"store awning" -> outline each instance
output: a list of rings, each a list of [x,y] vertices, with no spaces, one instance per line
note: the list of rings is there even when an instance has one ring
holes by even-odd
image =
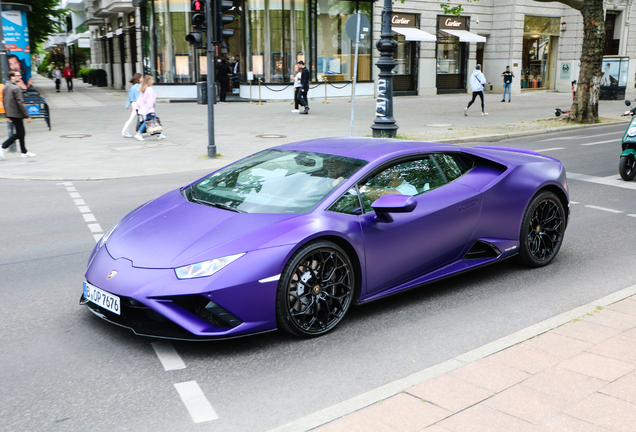
[[[431,34],[415,28],[405,27],[392,27],[392,31],[400,34],[404,35],[407,41],[415,41],[434,42],[438,41],[435,35]]]
[[[459,37],[460,42],[486,42],[486,37],[481,36],[471,32],[463,30],[457,30],[443,29],[440,31]]]

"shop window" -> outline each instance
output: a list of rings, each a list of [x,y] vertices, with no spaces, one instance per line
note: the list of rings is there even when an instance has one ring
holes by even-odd
[[[153,46],[149,46],[150,40],[144,40],[144,49],[146,56],[151,58],[150,63],[144,65],[147,72],[154,72],[156,83],[190,83],[196,81],[193,71],[195,71],[194,52],[185,40],[185,36],[190,32],[190,0],[154,0],[152,6],[147,8],[147,16],[146,20],[150,25],[151,33],[154,37]]]
[[[462,73],[461,69],[462,53],[460,42],[457,36],[439,32],[438,34],[437,53],[437,74],[458,74]],[[442,37],[438,36],[441,34],[445,35]]]
[[[305,60],[306,45],[308,36],[307,27],[306,5],[304,0],[247,0],[246,4],[247,8],[247,71],[252,72],[255,78],[262,78],[265,82],[278,83],[289,83],[296,63],[300,60]]]
[[[325,76],[330,81],[350,81],[353,77],[355,57],[355,43],[346,34],[346,21],[351,15],[359,11],[372,22],[372,3],[351,1],[341,1],[335,2],[323,0],[318,0],[316,9],[317,45],[317,61],[315,78],[320,82]],[[371,34],[367,39],[360,41],[358,65],[358,80],[363,81],[371,80]]]

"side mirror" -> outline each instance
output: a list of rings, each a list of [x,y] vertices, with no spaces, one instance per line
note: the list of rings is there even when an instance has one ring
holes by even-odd
[[[631,101],[629,100],[625,100],[625,105],[627,106],[631,106]]]
[[[376,219],[385,222],[393,222],[393,219],[390,213],[406,213],[411,212],[417,207],[417,202],[415,198],[409,195],[393,194],[389,194],[381,197],[374,201],[371,205],[376,214]]]

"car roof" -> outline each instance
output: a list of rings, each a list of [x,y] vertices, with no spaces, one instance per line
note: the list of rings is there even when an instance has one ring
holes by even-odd
[[[460,147],[455,145],[410,141],[391,139],[348,137],[334,137],[332,138],[321,138],[291,143],[275,147],[276,149],[287,150],[293,150],[323,153],[354,158],[368,161],[372,161],[389,156],[398,156],[411,153],[438,152],[459,151]]]

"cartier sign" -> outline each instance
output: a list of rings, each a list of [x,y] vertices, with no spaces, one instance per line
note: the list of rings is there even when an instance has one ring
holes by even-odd
[[[468,20],[468,17],[445,16],[438,16],[438,21],[439,29],[443,30],[444,29],[467,30],[468,28],[467,24]]]
[[[399,14],[393,14],[391,24],[395,27],[417,27],[416,14],[405,14],[401,13]]]

